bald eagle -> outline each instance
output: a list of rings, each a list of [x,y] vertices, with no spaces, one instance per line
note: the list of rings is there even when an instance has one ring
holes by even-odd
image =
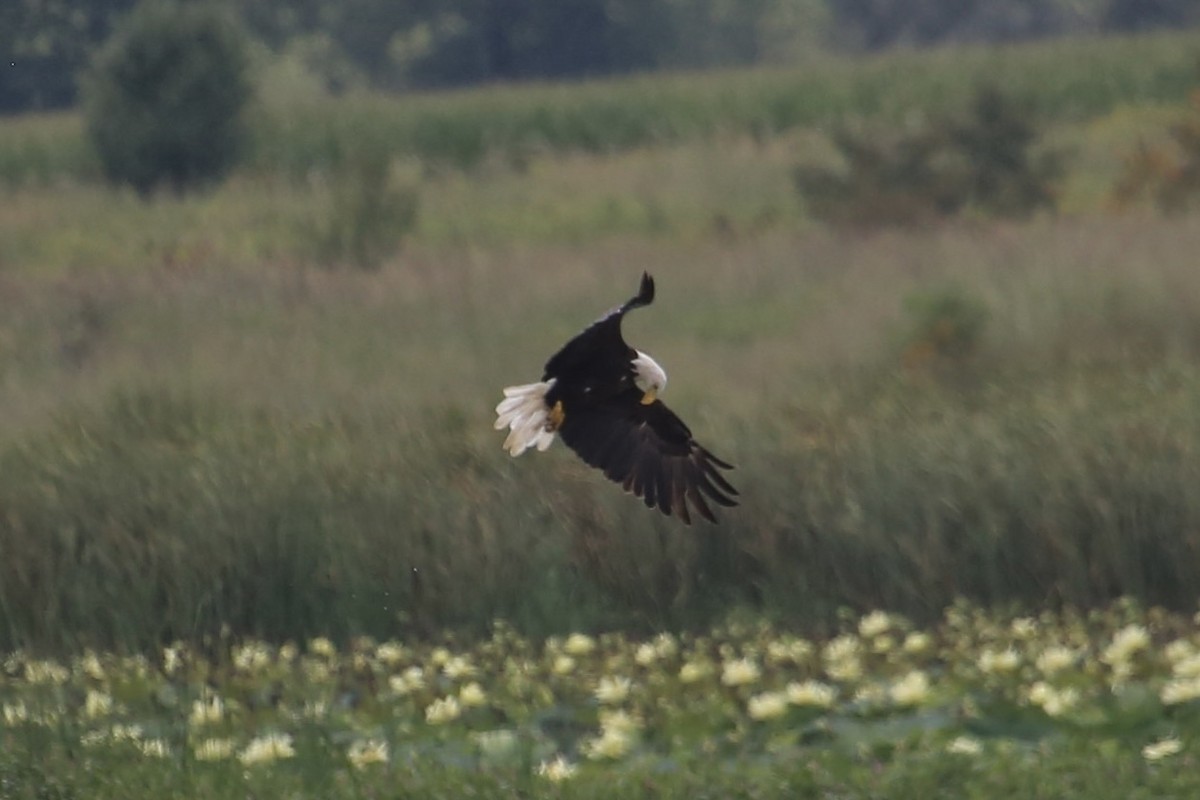
[[[544,452],[557,435],[588,464],[603,471],[604,475],[667,516],[673,513],[687,525],[691,522],[689,504],[706,520],[717,521],[705,498],[725,507],[735,506],[737,492],[718,469],[734,468],[697,443],[688,427],[658,397],[668,383],[665,372],[652,357],[627,345],[619,329],[625,313],[654,302],[655,282],[644,272],[638,294],[593,323],[549,359],[540,382],[504,388],[504,398],[496,408],[495,430],[511,429],[503,445],[515,458],[531,446]]]

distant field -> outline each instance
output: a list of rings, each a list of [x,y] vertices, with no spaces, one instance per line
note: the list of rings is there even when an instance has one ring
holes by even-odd
[[[1194,33],[1168,33],[1120,38],[1060,40],[1005,47],[968,47],[896,53],[860,59],[818,58],[799,67],[641,77],[580,83],[485,88],[448,93],[394,97],[366,95],[335,99],[314,96],[307,86],[290,86],[286,76],[265,76],[258,109],[250,116],[254,139],[245,166],[255,173],[304,179],[314,170],[338,165],[357,151],[377,149],[439,167],[474,168],[491,159],[519,163],[543,153],[612,153],[643,147],[747,137],[762,141],[790,131],[850,117],[898,121],[912,115],[962,107],[981,83],[994,83],[1027,102],[1042,120],[1075,121],[1102,115],[1122,105],[1150,105],[1181,100],[1195,83],[1200,40]],[[0,123],[0,181],[10,185],[96,179],[100,169],[85,143],[79,117],[68,113]]]

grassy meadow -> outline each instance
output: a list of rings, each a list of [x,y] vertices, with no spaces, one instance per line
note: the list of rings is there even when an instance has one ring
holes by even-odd
[[[569,86],[507,87],[409,99],[274,97],[255,110],[255,143],[241,171],[208,193],[147,199],[102,185],[74,114],[0,120],[0,708],[0,797],[126,797],[133,785],[162,796],[609,796],[884,797],[1180,797],[1195,794],[1197,596],[1200,574],[1200,215],[1115,204],[1112,190],[1138,144],[1162,138],[1196,82],[1196,37],[1162,36],[824,61],[804,70],[681,75]],[[626,319],[625,337],[663,364],[671,379],[665,398],[709,449],[733,463],[743,505],[691,529],[647,511],[561,447],[511,460],[491,426],[502,386],[533,380],[561,341],[634,292],[643,269],[659,282],[656,305]],[[1047,143],[1068,157],[1055,211],[1016,222],[973,214],[925,228],[837,229],[810,219],[791,179],[795,166],[831,160],[830,125],[849,117],[893,122],[963,101],[981,76],[1001,80],[1029,101]],[[360,248],[389,255],[356,268]]]

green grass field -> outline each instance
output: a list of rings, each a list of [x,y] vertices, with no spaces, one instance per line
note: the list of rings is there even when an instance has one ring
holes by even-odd
[[[74,115],[0,123],[0,600],[0,797],[267,796],[1092,797],[1186,797],[1196,793],[1194,678],[1200,547],[1200,215],[1114,205],[1111,191],[1138,143],[1162,137],[1194,82],[1194,36],[918,53],[816,65],[808,72],[748,72],[469,92],[399,101],[362,97],[259,109],[258,135],[277,137],[223,185],[206,194],[144,199],[100,184]],[[842,231],[811,220],[791,181],[794,166],[830,160],[829,126],[846,114],[885,121],[961,103],[982,74],[1002,78],[1030,98],[1048,143],[1069,155],[1055,213],[1007,222],[972,214],[931,227]],[[708,448],[734,462],[743,505],[692,529],[648,512],[561,447],[511,460],[491,426],[502,386],[534,380],[560,342],[633,292],[644,269],[659,281],[656,305],[626,319],[626,338],[661,361],[672,379],[665,398]],[[326,166],[357,158],[360,147],[391,170],[382,202]],[[620,702],[633,724],[606,737],[600,681],[631,680]],[[347,236],[398,249],[372,268],[355,268]],[[572,633],[597,640],[563,673],[555,665]],[[722,683],[724,667],[745,658],[760,669],[747,684]],[[807,680],[834,691],[828,705],[798,699]],[[192,711],[210,690],[225,710],[206,722]],[[876,608],[892,614],[883,633],[862,618]],[[848,670],[837,648],[860,649],[860,671]],[[428,151],[421,137],[465,154]],[[451,675],[455,655],[475,671]]]

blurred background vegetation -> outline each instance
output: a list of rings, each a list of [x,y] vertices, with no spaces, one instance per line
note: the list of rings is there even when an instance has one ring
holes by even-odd
[[[1193,610],[1200,559],[1200,283],[1193,254],[1200,248],[1197,14],[1192,2],[851,2],[843,0],[560,2],[128,4],[41,1],[0,9],[7,64],[0,79],[0,385],[0,647],[138,647],[230,631],[270,638],[484,632],[500,617],[532,636],[577,629],[680,630],[750,611],[795,628],[821,629],[844,607],[932,618],[961,596],[994,607],[1097,606],[1121,596]],[[512,461],[490,426],[501,386],[533,379],[559,342],[631,292],[643,268],[659,278],[660,301],[626,328],[673,376],[668,400],[712,450],[735,462],[745,501],[717,525],[688,529],[651,514],[561,449]]]

